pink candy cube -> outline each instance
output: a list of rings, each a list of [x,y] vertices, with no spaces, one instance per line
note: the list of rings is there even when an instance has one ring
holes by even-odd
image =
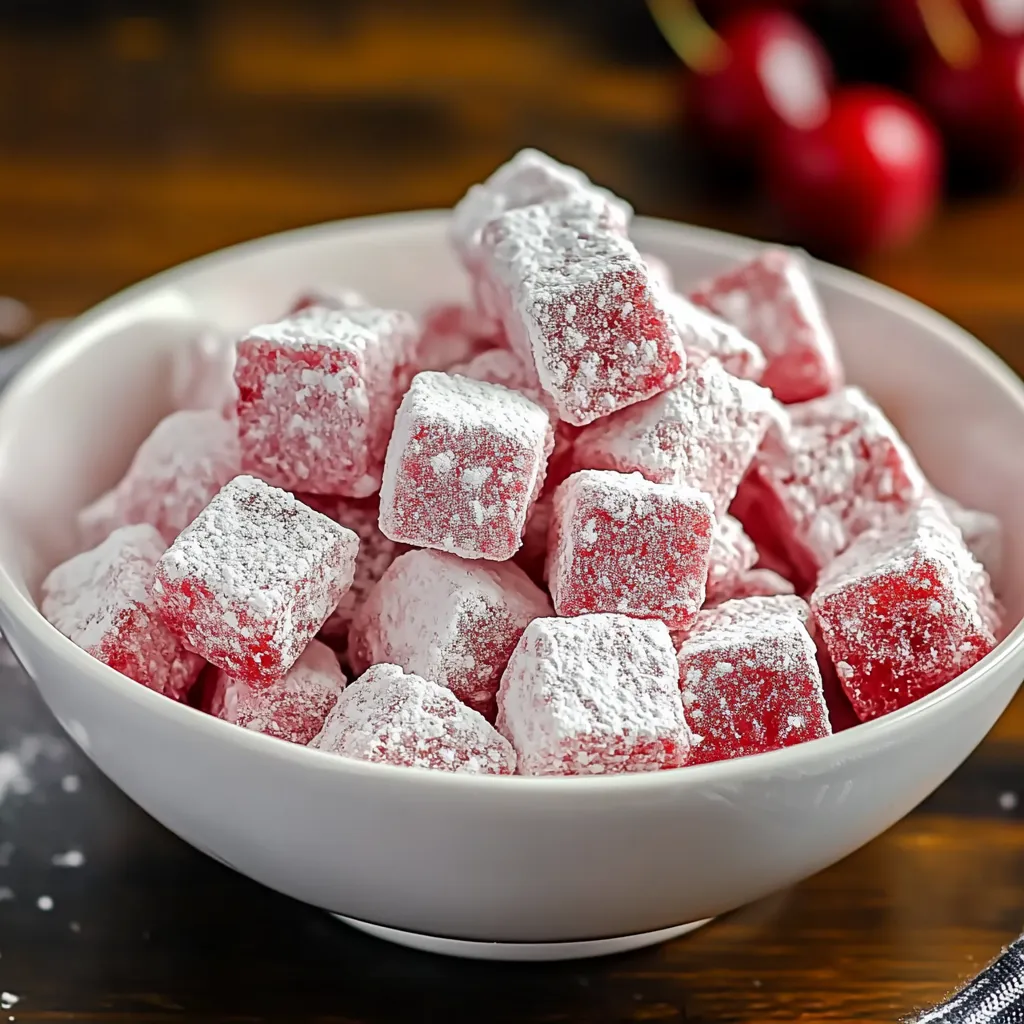
[[[768,362],[761,381],[783,403],[801,402],[830,393],[842,385],[842,372],[832,335],[804,262],[794,251],[770,248],[748,262],[740,265],[699,286],[691,295],[692,301],[728,321],[759,346]]]
[[[158,531],[146,523],[116,529],[95,549],[81,553],[54,569],[42,583],[40,609],[45,618],[83,650],[120,673],[160,693],[177,700],[183,699],[203,668],[203,658],[186,650],[160,618],[153,593],[154,571],[165,547]]]
[[[1003,549],[1003,534],[1002,525],[998,517],[988,512],[966,508],[954,499],[945,495],[937,495],[952,524],[961,532],[965,543],[975,558],[986,570],[994,583],[998,583],[998,579],[1002,565]]]
[[[182,410],[214,410],[229,419],[235,418],[238,393],[233,376],[236,358],[234,339],[211,326],[197,325],[194,336],[175,350],[171,368],[171,392],[175,408]]]
[[[766,367],[766,359],[760,348],[741,333],[737,328],[697,306],[681,295],[670,291],[663,296],[663,301],[682,340],[688,367],[700,366],[712,358],[717,359],[726,371],[739,378],[760,381]]]
[[[270,684],[289,670],[352,583],[358,540],[355,534],[296,501],[292,495],[251,477],[241,476],[227,484],[159,560],[153,590],[166,625],[188,646],[239,680],[258,687]]]
[[[667,628],[662,622],[638,620],[615,614],[595,614],[569,618],[537,618],[526,628],[503,676],[498,696],[498,728],[513,742],[521,775],[577,775],[648,771],[682,766],[689,759],[692,737],[685,718],[678,684],[678,664]]]
[[[405,313],[368,308],[337,310],[316,306],[276,323],[253,328],[239,344],[235,377],[239,390],[238,414],[243,470],[284,488],[315,493],[365,497],[377,491],[392,421],[415,353],[419,333],[412,317]]]
[[[417,348],[416,370],[449,370],[453,372],[464,372],[452,368],[458,363],[471,360],[476,356],[505,345],[501,328],[493,319],[486,317],[473,307],[457,303],[448,303],[432,307],[424,316],[421,333]],[[474,379],[488,379],[483,376]]]
[[[717,519],[713,532],[709,555],[709,568],[706,589],[706,602],[710,605],[721,603],[732,598],[744,579],[753,569],[758,557],[757,549],[737,519],[729,515],[724,515]]]
[[[810,602],[818,627],[846,694],[861,720],[871,719],[903,707],[937,689],[971,667],[995,646],[999,622],[986,573],[974,559],[937,501],[927,499],[898,521],[864,533],[824,571]]]
[[[310,745],[327,752],[361,760],[406,767],[414,767],[473,774],[509,775],[515,772],[516,758],[511,745],[478,713],[460,703],[449,689],[414,675],[404,674],[398,666],[382,664],[373,666],[341,694],[321,732]]]
[[[906,512],[923,497],[927,484],[912,454],[881,410],[861,390],[849,387],[835,394],[788,408],[790,427],[770,432],[732,510],[758,544],[766,532],[771,543],[781,544],[802,582],[813,584],[819,571],[866,529],[882,526]]]
[[[254,689],[241,680],[231,678],[224,670],[217,670],[206,711],[214,716],[242,727],[300,745],[306,745],[320,732],[328,715],[345,687],[346,681],[333,650],[313,639],[285,676],[265,687]]]
[[[516,564],[466,561],[448,553],[416,549],[398,557],[356,613],[350,637],[349,654],[354,671],[359,672],[376,663],[390,663],[447,687],[463,702],[493,721],[496,710],[495,695],[507,661],[527,624],[536,617],[553,615],[548,598]]]
[[[808,630],[809,610],[798,597],[754,597],[728,602],[700,614],[694,627],[679,649],[680,683],[683,705],[692,728],[702,738],[691,754],[690,763],[705,763],[769,751],[831,734],[831,730],[814,643]]]
[[[239,474],[241,461],[236,425],[213,410],[175,412],[161,420],[137,451],[127,472],[115,488],[81,511],[78,517],[79,531],[85,544],[93,546],[120,526],[146,522],[156,528],[168,545],[197,516],[224,484]]]
[[[633,245],[608,221],[606,206],[583,197],[509,211],[486,227],[482,236],[483,273],[513,350],[525,361],[534,363],[542,389],[549,395],[560,418],[578,426],[666,390],[680,379],[685,368],[683,343],[664,305],[661,287],[652,284],[647,267]]]
[[[569,477],[556,491],[547,573],[553,603],[559,615],[577,615],[587,612],[618,612],[638,618],[659,618],[673,629],[687,629],[703,604],[715,521],[708,495],[681,485],[652,483],[639,475],[599,471],[582,471]]]
[[[686,485],[711,495],[718,513],[725,514],[774,416],[771,393],[753,382],[739,379],[725,372],[717,361],[711,360],[696,368],[689,368],[680,384],[648,400],[615,413],[584,428],[575,442],[575,463],[579,468],[615,470],[622,473],[638,472],[653,482]]]
[[[509,559],[519,547],[528,512],[543,482],[546,461],[552,446],[552,428],[546,411],[519,393],[496,385],[427,371],[416,376],[399,409],[388,449],[380,501],[380,528],[385,535],[399,542],[448,551],[467,558]]]

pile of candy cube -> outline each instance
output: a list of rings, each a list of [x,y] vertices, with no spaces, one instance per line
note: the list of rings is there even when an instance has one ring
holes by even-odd
[[[469,191],[453,212],[450,239],[471,284],[472,305],[441,305],[419,320],[342,289],[308,291],[278,320],[228,340],[205,331],[182,351],[173,377],[180,409],[158,423],[118,484],[79,514],[82,552],[52,571],[42,586],[43,615],[83,650],[142,685],[241,727],[340,756],[403,766],[488,774],[579,775],[681,768],[790,746],[899,709],[952,680],[991,651],[1000,635],[1000,611],[989,579],[1000,558],[1000,522],[937,493],[879,406],[845,381],[830,328],[800,254],[774,248],[678,293],[664,264],[638,252],[629,237],[631,207],[573,169],[528,149]]]

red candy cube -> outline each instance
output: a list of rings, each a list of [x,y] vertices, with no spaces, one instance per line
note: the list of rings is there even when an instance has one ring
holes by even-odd
[[[692,737],[685,718],[678,684],[678,665],[668,631],[662,622],[638,620],[615,614],[595,614],[569,618],[537,618],[526,628],[503,676],[498,696],[498,728],[513,742],[521,775],[578,775],[649,771],[682,766],[689,759]]]
[[[735,592],[753,569],[758,557],[757,549],[737,519],[729,515],[724,515],[717,519],[712,536],[709,557],[709,568],[706,589],[706,603],[710,605],[719,604],[735,596]]]
[[[165,546],[158,532],[146,523],[116,529],[97,547],[78,555],[54,569],[43,582],[40,608],[45,618],[83,650],[120,673],[160,693],[180,701],[198,677],[204,663],[201,657],[186,650],[160,618],[153,593],[154,572]]]
[[[227,418],[235,419],[238,394],[233,375],[236,358],[234,339],[209,326],[197,327],[195,335],[175,351],[171,369],[171,391],[175,408],[182,410],[214,410]]]
[[[449,689],[415,675],[405,675],[397,665],[376,664],[345,690],[331,712],[321,733],[310,745],[327,752],[361,760],[393,765],[474,774],[509,775],[515,772],[516,760],[512,746],[481,715],[459,702]]]
[[[715,359],[689,369],[680,384],[646,401],[622,410],[583,428],[575,442],[575,463],[579,468],[615,470],[621,473],[638,472],[653,482],[686,485],[711,495],[718,513],[725,514],[774,416],[770,392],[751,381],[741,380],[727,373]]]
[[[94,545],[120,526],[146,522],[157,528],[168,545],[196,517],[222,487],[240,472],[240,455],[236,425],[212,410],[175,412],[164,418],[138,449],[127,472],[115,488],[78,513],[78,525],[84,544]]]
[[[286,674],[352,583],[358,540],[355,534],[296,501],[292,495],[251,477],[239,476],[225,486],[159,560],[153,589],[164,621],[184,643],[235,678],[254,686],[265,686]]]
[[[549,395],[561,419],[579,426],[667,389],[679,380],[686,366],[682,340],[664,305],[661,287],[652,284],[647,267],[633,245],[607,219],[607,208],[586,196],[509,211],[483,229],[484,275],[513,350],[525,361],[534,363],[542,389]]]
[[[715,518],[708,495],[681,485],[652,483],[639,475],[599,471],[582,471],[571,476],[556,490],[547,573],[553,603],[559,615],[577,615],[587,612],[618,612],[638,618],[659,618],[673,629],[685,629],[691,624],[704,601]]]
[[[363,498],[377,491],[392,421],[415,353],[418,333],[414,320],[406,313],[367,308],[336,310],[315,306],[279,322],[254,328],[239,344],[235,377],[239,390],[238,414],[243,470],[282,488]]]
[[[546,461],[552,447],[552,428],[546,411],[519,393],[496,385],[428,371],[416,376],[399,409],[388,449],[380,501],[380,529],[395,541],[452,552],[466,558],[509,559],[519,547],[528,512],[543,482]]]
[[[345,687],[346,681],[333,650],[314,639],[308,646],[285,676],[266,687],[254,689],[244,682],[233,678],[221,669],[217,671],[207,709],[209,713],[232,724],[300,745],[307,745],[321,730],[327,717]]]
[[[937,501],[927,499],[901,519],[882,528],[865,532],[823,572],[810,602],[822,637],[845,691],[861,721],[871,719],[906,706],[955,678],[985,656],[995,645],[999,623],[986,572],[976,562]]]
[[[700,366],[710,359],[717,359],[726,371],[739,378],[760,381],[766,367],[766,359],[760,348],[729,323],[696,306],[683,296],[676,293],[668,293],[664,298],[665,305],[682,339],[688,367]]]
[[[770,248],[748,262],[736,267],[701,285],[691,295],[692,301],[731,323],[760,347],[768,363],[760,381],[783,403],[801,402],[833,392],[842,385],[842,371],[832,335],[804,262],[795,252]]]
[[[1003,532],[1000,520],[990,512],[966,508],[954,499],[945,495],[937,495],[950,520],[960,531],[967,546],[976,559],[987,571],[993,582],[997,583],[1002,566],[1003,546]]]
[[[807,626],[809,615],[806,603],[795,597],[754,597],[728,602],[700,614],[694,627],[679,649],[680,684],[683,705],[693,730],[702,737],[691,755],[690,764],[705,763],[764,752],[829,735],[831,731],[814,644]]]
[[[425,314],[417,350],[416,366],[418,370],[449,370],[460,373],[464,371],[451,369],[458,363],[468,361],[481,354],[504,345],[504,337],[500,326],[471,306],[455,303],[449,303],[433,307]],[[488,379],[483,376],[474,379]]]
[[[881,526],[899,517],[921,499],[927,484],[912,454],[881,410],[861,390],[851,387],[829,396],[788,408],[790,427],[770,432],[732,510],[758,544],[767,532],[769,545],[780,543],[802,582],[813,584],[819,571],[866,529]]]
[[[553,614],[548,598],[515,564],[468,561],[446,553],[416,549],[397,557],[357,612],[350,636],[349,654],[354,671],[359,672],[376,663],[390,663],[447,687],[463,702],[493,721],[496,710],[495,697],[502,673],[523,630],[532,619]]]

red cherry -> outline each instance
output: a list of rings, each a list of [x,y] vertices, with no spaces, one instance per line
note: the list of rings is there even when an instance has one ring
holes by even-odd
[[[926,0],[932,7],[936,15],[947,27],[957,31],[957,20],[965,14],[970,27],[985,36],[1017,37],[1024,34],[1024,0]],[[881,10],[886,25],[904,42],[914,44],[928,42],[929,34],[921,8],[922,0],[884,0]]]
[[[771,136],[782,126],[806,129],[821,123],[827,116],[832,73],[830,61],[819,41],[801,22],[783,10],[744,12],[726,21],[719,32],[727,50],[720,67],[691,76],[690,111],[695,126],[713,154],[742,164],[759,157]]]
[[[1014,38],[1024,35],[1024,0],[962,0],[964,9],[976,29],[983,34]]]
[[[999,180],[1010,178],[1024,169],[1024,41],[990,38],[983,42],[974,60],[964,66],[952,66],[934,52],[923,55],[915,76],[915,94],[932,115],[947,141],[951,154],[962,166]]]
[[[803,241],[826,252],[851,256],[909,240],[930,217],[939,198],[942,165],[941,148],[934,127],[912,102],[888,89],[865,86],[846,89],[834,95],[831,115],[824,124],[807,132],[781,131],[775,137],[768,160],[768,193],[787,223]]]

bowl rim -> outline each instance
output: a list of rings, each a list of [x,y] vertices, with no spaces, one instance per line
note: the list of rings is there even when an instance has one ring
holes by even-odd
[[[131,680],[86,653],[50,624],[0,560],[0,605],[36,643],[51,649],[72,671],[82,673],[106,689],[170,719],[207,733],[213,739],[293,762],[295,766],[396,785],[433,782],[446,787],[487,787],[495,798],[538,789],[557,797],[570,793],[662,793],[675,787],[726,787],[769,772],[809,774],[893,740],[947,702],[959,699],[971,686],[993,679],[1003,665],[1013,660],[1024,664],[1024,619],[983,659],[953,680],[907,707],[832,735],[772,751],[675,770],[583,776],[493,776],[414,769],[353,759],[287,742],[225,722],[188,705],[171,700]],[[262,251],[296,246],[328,236],[444,228],[450,216],[450,210],[416,210],[337,220],[284,231],[244,241],[178,264],[127,287],[67,323],[14,377],[0,396],[0,437],[13,434],[3,424],[37,387],[95,342],[95,327],[121,307],[158,290],[176,286],[180,279]],[[814,278],[907,319],[916,320],[993,380],[1024,414],[1024,383],[1003,361],[962,328],[927,305],[861,275],[807,256]],[[767,243],[724,232],[659,218],[637,217],[633,222],[644,242],[677,241],[680,232],[689,236],[692,243],[716,255],[740,258]],[[71,735],[89,753],[87,739]]]

